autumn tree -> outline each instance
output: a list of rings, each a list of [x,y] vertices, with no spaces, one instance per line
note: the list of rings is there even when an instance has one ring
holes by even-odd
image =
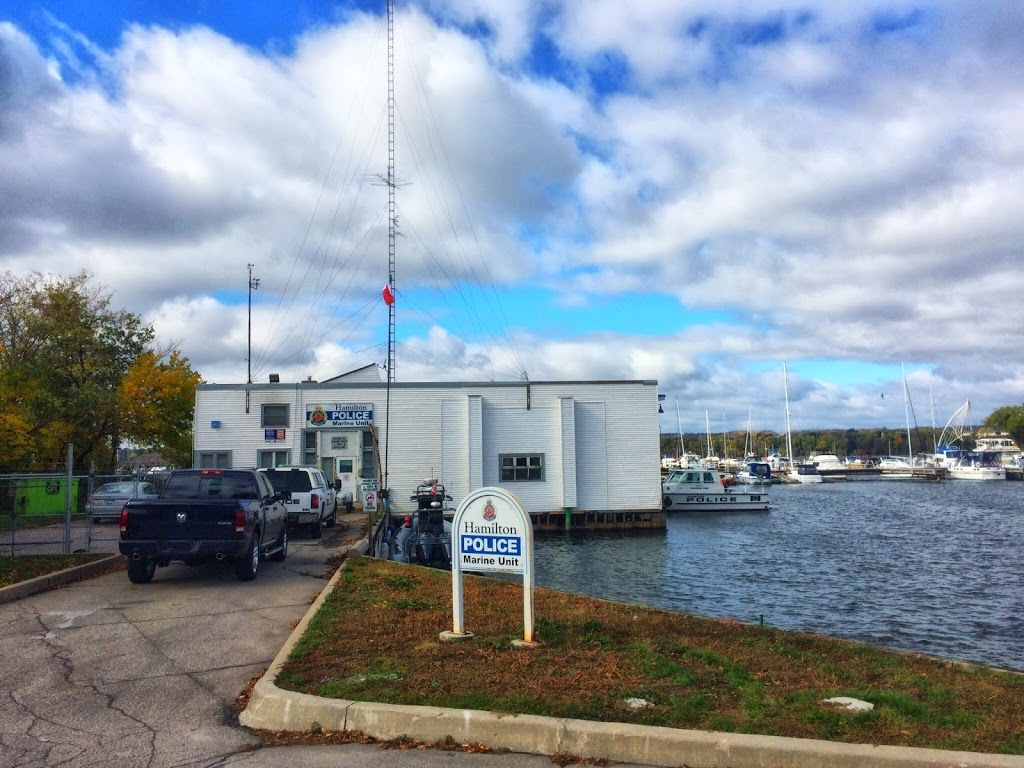
[[[136,433],[123,409],[124,381],[145,354],[157,356],[135,372],[134,378],[160,373],[159,360],[164,356],[153,350],[154,330],[133,313],[111,308],[111,295],[93,283],[85,271],[67,278],[36,273],[22,279],[8,272],[0,276],[0,426],[12,439],[0,441],[0,467],[32,469],[56,466],[63,461],[67,445],[74,445],[76,464],[84,465],[93,460],[100,466],[113,470],[119,444]],[[173,370],[181,374],[187,367],[187,361],[176,357]]]
[[[169,463],[180,466],[190,466],[192,457],[193,418],[196,386],[203,381],[178,351],[174,350],[162,358],[152,350],[142,353],[131,366],[122,380],[119,409],[122,427],[122,436],[135,444],[160,452]]]

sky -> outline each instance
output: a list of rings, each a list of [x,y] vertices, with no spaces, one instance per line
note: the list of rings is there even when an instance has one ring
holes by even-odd
[[[785,430],[787,392],[792,429],[898,427],[942,425],[968,399],[974,425],[1000,406],[1024,404],[1024,77],[1024,6],[1018,2],[784,0],[503,0],[403,0],[395,4],[392,47],[393,109],[390,113],[385,2],[207,0],[0,0],[0,272],[69,276],[85,271],[112,301],[152,325],[162,346],[179,348],[206,382],[325,380],[365,365],[388,365],[389,311],[380,293],[395,259],[395,381],[657,380],[664,399],[663,431]]]

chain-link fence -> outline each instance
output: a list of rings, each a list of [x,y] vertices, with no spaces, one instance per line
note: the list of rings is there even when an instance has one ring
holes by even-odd
[[[114,475],[51,473],[0,474],[0,555],[63,554],[78,552],[118,552],[120,510],[129,498],[156,495],[166,480],[166,473],[154,473],[135,468],[134,473]]]

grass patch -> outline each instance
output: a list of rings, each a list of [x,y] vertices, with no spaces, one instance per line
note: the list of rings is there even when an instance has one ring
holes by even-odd
[[[8,586],[97,560],[109,555],[102,553],[82,554],[36,555],[0,555],[0,587]]]
[[[281,687],[319,695],[355,700],[460,708],[672,727],[1024,755],[1024,677],[820,636],[645,608],[542,589],[535,593],[535,649],[512,644],[523,636],[521,584],[469,575],[464,580],[465,627],[475,635],[469,642],[441,643],[439,633],[452,628],[450,573],[355,556],[348,561],[339,586],[326,599],[277,680]],[[876,704],[872,712],[854,714],[822,703],[836,695],[859,698]]]

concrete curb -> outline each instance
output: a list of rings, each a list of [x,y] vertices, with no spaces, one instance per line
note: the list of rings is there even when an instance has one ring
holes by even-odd
[[[37,577],[27,581],[0,588],[0,604],[11,602],[25,597],[52,589],[82,578],[88,577],[105,570],[116,564],[117,560],[123,559],[121,554],[114,554],[107,557],[52,573]]]
[[[254,687],[247,706],[238,719],[243,726],[264,730],[307,731],[316,724],[326,731],[356,730],[374,738],[393,739],[404,736],[430,744],[449,737],[460,743],[479,743],[498,750],[544,755],[567,755],[654,766],[711,768],[1024,768],[1024,757],[916,748],[854,744],[792,738],[700,731],[465,710],[327,699],[280,689],[274,684],[278,673],[313,616],[341,578],[345,565],[341,566],[311,606],[268,669]],[[352,549],[364,555],[367,549],[365,540]]]

